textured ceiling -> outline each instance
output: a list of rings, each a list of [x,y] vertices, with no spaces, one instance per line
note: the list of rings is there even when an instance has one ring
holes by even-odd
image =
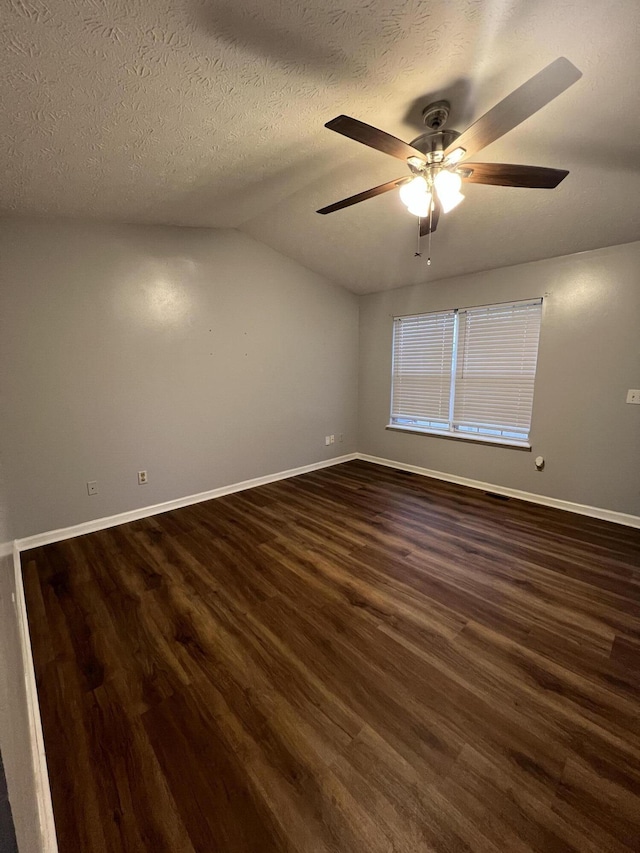
[[[76,217],[131,222],[236,227],[358,293],[640,239],[639,171],[640,5],[634,0],[541,0],[403,0],[67,0],[0,0],[0,213]],[[432,242],[433,265],[414,258],[416,221],[392,193],[325,217],[314,214],[316,208],[405,173],[402,163],[323,129],[324,122],[343,111],[409,140],[420,133],[420,108],[435,97],[448,96],[453,104],[450,125],[460,130],[558,55],[566,55],[585,75],[574,87],[474,159],[553,166],[572,170],[556,191],[467,186],[465,203],[442,219]]]

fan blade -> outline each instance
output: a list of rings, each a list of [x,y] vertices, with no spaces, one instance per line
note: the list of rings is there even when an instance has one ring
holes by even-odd
[[[438,222],[441,209],[440,202],[435,198],[433,203],[434,207],[431,213],[431,221],[428,217],[420,218],[420,237],[427,235],[427,234],[435,232]]]
[[[566,170],[522,165],[465,162],[460,172],[464,182],[503,186],[536,188],[554,188],[570,173]],[[470,175],[464,175],[466,170],[472,170]]]
[[[480,118],[446,148],[445,157],[458,148],[465,149],[465,158],[474,154],[502,136],[539,110],[572,85],[583,75],[567,58],[560,57],[519,87]]]
[[[384,153],[405,161],[411,157],[418,157],[422,163],[426,162],[425,155],[405,142],[383,131],[348,116],[340,115],[325,124],[325,127],[349,138],[369,146]]]
[[[321,209],[315,212],[324,215],[347,207],[392,190],[411,180],[411,176],[408,176],[393,180],[358,194],[342,200]]]

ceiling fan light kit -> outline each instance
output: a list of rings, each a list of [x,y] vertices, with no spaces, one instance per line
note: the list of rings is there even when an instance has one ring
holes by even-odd
[[[502,186],[553,189],[566,177],[569,171],[544,167],[504,164],[467,162],[468,158],[498,139],[543,107],[580,79],[582,73],[566,58],[561,56],[501,101],[462,133],[445,127],[451,109],[448,101],[438,101],[427,106],[423,111],[423,120],[430,130],[408,144],[376,128],[342,114],[324,125],[329,129],[405,162],[411,174],[342,200],[316,211],[321,214],[328,214],[398,188],[401,199],[411,213],[420,218],[419,235],[431,234],[437,227],[440,210],[448,214],[466,197],[460,191],[463,182]]]

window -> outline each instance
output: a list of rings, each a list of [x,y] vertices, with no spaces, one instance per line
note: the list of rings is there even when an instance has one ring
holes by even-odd
[[[528,446],[541,318],[542,299],[394,318],[391,415],[389,427],[501,443]]]

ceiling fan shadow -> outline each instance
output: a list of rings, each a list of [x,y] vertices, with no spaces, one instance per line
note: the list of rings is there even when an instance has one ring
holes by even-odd
[[[602,157],[602,149],[585,140],[579,140],[571,143],[571,159],[577,168],[581,165],[601,168],[613,172],[632,172],[638,174],[638,153],[636,148],[613,141],[606,143],[606,157]]]
[[[239,227],[247,221],[266,216],[268,212],[287,204],[287,200],[304,193],[310,212],[324,200],[322,190],[324,179],[330,175],[336,182],[353,180],[353,170],[358,161],[354,158],[344,163],[336,164],[335,149],[321,151],[305,148],[297,144],[278,151],[277,155],[262,161],[259,169],[228,175],[226,179],[213,181],[205,171],[186,192],[172,197],[172,207],[175,212],[175,225],[188,225],[195,211],[208,211],[207,224],[211,227]]]
[[[211,35],[224,41],[231,46],[247,48],[259,56],[284,64],[293,63],[319,70],[345,72],[355,70],[354,62],[340,49],[326,44],[326,39],[314,38],[314,30],[299,12],[298,7],[292,4],[257,3],[253,5],[236,3],[229,0],[207,0],[195,4],[195,12],[202,27]]]

